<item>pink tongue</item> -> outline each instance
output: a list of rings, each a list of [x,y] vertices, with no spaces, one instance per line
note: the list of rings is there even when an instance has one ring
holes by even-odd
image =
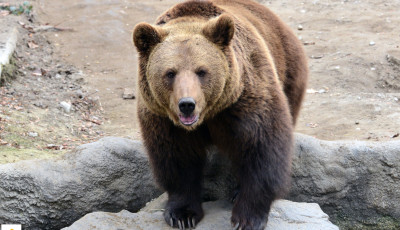
[[[193,115],[186,117],[182,115],[180,116],[179,116],[181,121],[186,124],[191,123],[193,122],[196,117],[197,116]]]

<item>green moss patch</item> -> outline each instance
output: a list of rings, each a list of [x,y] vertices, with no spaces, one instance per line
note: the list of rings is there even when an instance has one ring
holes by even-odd
[[[34,149],[19,149],[14,147],[4,146],[0,146],[0,164],[11,163],[13,163],[22,160],[43,159],[47,159],[56,157],[61,155],[66,151],[58,151],[42,150],[42,151]]]
[[[361,222],[349,220],[345,218],[338,219],[335,221],[331,221],[335,224],[342,230],[396,230],[400,229],[400,220],[397,220],[392,217],[386,216],[388,217],[383,217],[373,221],[365,221]]]
[[[2,67],[2,69],[0,79],[0,86],[2,86],[5,84],[3,83],[9,82],[16,78],[17,70],[16,62],[14,57],[11,57],[9,64],[0,66]]]

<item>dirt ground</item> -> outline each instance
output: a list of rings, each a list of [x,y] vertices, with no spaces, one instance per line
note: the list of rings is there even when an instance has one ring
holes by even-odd
[[[9,69],[15,69],[9,73],[16,79],[5,84],[0,89],[0,163],[14,162],[20,160],[39,158],[47,158],[57,156],[81,144],[94,141],[103,136],[103,131],[98,128],[103,121],[102,110],[98,97],[90,93],[84,88],[85,76],[81,71],[54,55],[53,47],[45,36],[43,36],[43,32],[55,28],[43,26],[30,22],[35,20],[33,16],[21,16],[7,15],[8,19],[3,21],[7,26],[17,24],[19,33],[19,40]],[[69,113],[62,109],[61,103],[68,104],[71,106]]]
[[[296,131],[327,140],[345,139],[370,140],[390,140],[400,132],[400,66],[390,63],[385,56],[390,54],[400,58],[400,13],[400,2],[376,0],[358,1],[311,0],[299,1],[280,0],[262,2],[277,13],[296,33],[303,41],[309,58],[310,74],[309,89],[297,127]],[[135,87],[137,58],[131,39],[131,31],[136,23],[143,21],[153,22],[158,15],[173,4],[181,1],[164,0],[136,1],[100,0],[74,0],[70,1],[38,0],[39,10],[39,21],[58,24],[64,27],[74,28],[75,32],[69,33],[48,34],[48,38],[56,45],[58,55],[85,72],[88,76],[88,85],[99,90],[99,96],[109,122],[103,127],[107,134],[121,136],[138,137],[138,127],[135,115],[135,101],[125,101],[120,98],[124,87]]]
[[[142,21],[153,22],[158,15],[172,5],[183,1],[171,0],[151,0],[145,1],[129,0],[33,0],[33,18],[23,17],[21,27],[23,38],[17,52],[17,60],[20,70],[16,81],[2,88],[3,95],[10,99],[17,95],[24,118],[34,120],[38,125],[30,129],[43,130],[37,137],[30,137],[26,127],[21,130],[30,141],[29,149],[54,150],[64,145],[67,149],[79,144],[95,140],[105,135],[109,135],[140,139],[139,129],[135,110],[136,100],[123,100],[122,95],[125,88],[135,88],[137,72],[137,55],[132,43],[131,34],[135,24]],[[310,78],[307,93],[301,114],[295,131],[327,140],[361,140],[384,141],[399,138],[400,128],[400,26],[400,1],[370,0],[308,0],[300,1],[280,0],[278,1],[260,1],[275,12],[290,26],[303,42],[309,59]],[[72,104],[73,112],[65,113],[59,105],[62,100]],[[9,149],[16,146],[12,139],[3,137]],[[19,121],[21,119],[8,115],[9,120]],[[22,93],[9,94],[14,91]]]

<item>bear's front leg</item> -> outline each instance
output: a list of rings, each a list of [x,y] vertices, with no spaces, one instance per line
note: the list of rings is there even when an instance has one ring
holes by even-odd
[[[194,228],[204,215],[201,205],[201,194],[202,172],[206,156],[204,139],[206,135],[201,129],[189,132],[175,126],[168,118],[160,117],[151,113],[145,109],[139,110],[139,118],[141,122],[143,139],[150,159],[154,175],[158,183],[168,194],[168,201],[164,213],[164,217],[168,225],[182,229]]]
[[[235,105],[214,119],[210,126],[210,131],[213,141],[215,141],[219,149],[230,158],[238,180],[239,185],[239,189],[234,200],[231,221],[234,229],[249,230],[261,230],[265,228],[272,202],[287,191],[290,179],[291,152],[292,150],[292,123],[288,108],[284,102],[278,103],[259,99],[251,101],[257,106],[248,103],[249,100],[240,101]]]
[[[163,162],[171,161],[168,164],[172,167],[178,168],[173,176],[171,171],[169,177],[173,178],[175,181],[168,182],[167,180],[163,183],[165,188],[168,193],[168,201],[164,213],[164,220],[172,227],[177,227],[180,229],[188,229],[195,228],[198,222],[202,219],[204,215],[201,203],[201,190],[202,172],[204,161],[204,159],[200,159],[196,162],[184,162],[179,159],[169,159]]]
[[[183,229],[187,228],[190,229],[195,228],[198,222],[202,219],[204,215],[201,204],[201,198],[200,194],[194,194],[193,193],[194,197],[188,197],[188,193],[184,194],[175,193],[168,192],[168,196],[169,196],[167,204],[164,213],[164,218],[167,223],[172,227],[178,227],[179,229]]]
[[[238,152],[234,155],[233,163],[237,170],[240,189],[234,202],[231,221],[232,225],[242,230],[261,230],[265,228],[270,210],[272,202],[286,192],[288,188],[290,177],[291,154],[292,148],[292,129],[290,117],[286,112],[277,112],[276,108],[275,111],[255,111],[242,117],[237,120],[238,124],[233,126],[235,137],[242,137],[235,141]]]

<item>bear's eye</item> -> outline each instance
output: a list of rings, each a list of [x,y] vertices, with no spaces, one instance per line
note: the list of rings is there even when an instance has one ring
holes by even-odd
[[[176,72],[172,70],[168,70],[170,71],[167,71],[166,76],[167,77],[171,79],[175,77],[176,76]]]
[[[199,70],[197,70],[196,73],[199,77],[205,77],[205,76],[207,73],[205,70],[201,69]]]

